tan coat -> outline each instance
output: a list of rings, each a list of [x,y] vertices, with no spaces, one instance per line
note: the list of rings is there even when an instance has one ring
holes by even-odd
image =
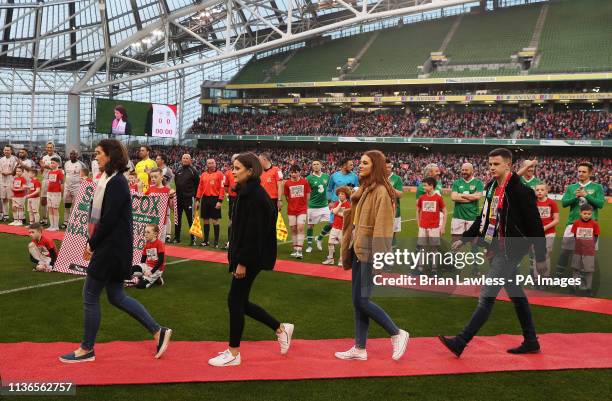
[[[366,189],[362,194],[360,189],[351,198],[352,204],[350,209],[344,211],[344,217],[343,234],[341,248],[342,266],[347,270],[352,268],[351,249],[353,249],[358,259],[363,262],[372,262],[373,254],[379,252],[391,252],[395,209],[391,199],[386,189],[382,184],[372,188]]]

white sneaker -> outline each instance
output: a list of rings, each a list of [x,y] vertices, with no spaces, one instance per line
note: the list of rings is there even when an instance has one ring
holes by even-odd
[[[322,245],[322,241],[317,239],[316,242],[316,246],[319,251],[322,251],[323,249]]]
[[[339,267],[343,267],[342,261],[341,258],[338,262],[337,266]]]
[[[306,253],[311,253],[312,251],[312,247],[310,246],[308,246],[305,250]]]
[[[295,250],[289,255],[292,257],[296,257],[297,250],[296,252]]]
[[[218,356],[213,358],[209,359],[208,364],[217,367],[236,366],[241,365],[241,357],[239,353],[234,357],[228,348],[226,351],[220,352]]]
[[[282,355],[287,354],[290,347],[292,335],[294,331],[294,325],[289,323],[282,323],[284,330],[282,333],[277,333],[277,340],[280,346],[280,351]]]
[[[397,335],[391,337],[391,340],[393,348],[393,352],[392,359],[394,360],[398,360],[402,357],[406,350],[409,340],[409,333],[401,329]]]
[[[298,251],[297,253],[296,251],[295,257],[298,259],[303,259],[303,255],[302,252]]]
[[[352,348],[346,351],[342,352],[336,352],[335,355],[336,358],[344,360],[355,360],[366,361],[367,359],[367,351],[364,349],[359,349],[354,346]]]
[[[16,226],[17,225],[17,221],[14,221],[8,224],[10,226]]]
[[[328,258],[321,263],[324,265],[333,265],[334,263],[334,259],[332,258]]]
[[[14,226],[23,226],[23,223],[20,221],[15,221],[17,222],[13,222],[15,223]]]

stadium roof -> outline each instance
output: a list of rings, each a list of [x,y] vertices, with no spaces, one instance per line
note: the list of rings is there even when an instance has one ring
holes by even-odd
[[[473,2],[469,0],[226,0],[53,0],[44,1],[23,0],[0,0],[0,67],[80,72],[82,79],[73,89],[75,93],[141,78],[159,75],[188,67],[241,56],[299,41],[342,27],[376,20]]]

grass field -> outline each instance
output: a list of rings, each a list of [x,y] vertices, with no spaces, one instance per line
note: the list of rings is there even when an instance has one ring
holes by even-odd
[[[552,372],[518,372],[417,377],[328,380],[174,384],[170,385],[78,387],[76,399],[93,400],[205,400],[338,399],[369,400],[373,399],[464,400],[485,400],[548,399],[581,400],[607,399],[612,392],[611,370],[576,370]],[[0,342],[32,342],[80,341],[82,332],[81,280],[5,294],[7,290],[72,279],[70,275],[33,273],[26,252],[27,238],[0,234],[0,323]],[[145,291],[131,289],[127,290],[145,305],[160,323],[174,328],[174,340],[226,340],[228,329],[226,297],[230,277],[225,266],[208,263],[191,261],[169,266],[164,274],[168,285]],[[353,336],[353,318],[350,283],[281,273],[265,273],[260,276],[252,292],[252,298],[282,320],[296,323],[296,339],[349,338]],[[461,329],[471,315],[477,301],[472,298],[407,296],[375,299],[398,323],[415,337],[454,334]],[[539,333],[611,332],[612,316],[535,306],[532,311]],[[147,333],[128,316],[115,310],[103,299],[102,304],[103,319],[97,342],[149,339]],[[498,302],[490,319],[479,335],[493,335],[501,333],[521,334],[511,303]],[[244,340],[268,340],[274,337],[267,329],[247,319]],[[414,194],[406,194],[402,206],[403,219],[414,219]],[[600,219],[604,236],[610,237],[612,225],[608,211],[604,209]],[[414,237],[417,229],[413,220],[403,223],[402,238]],[[316,251],[305,255],[305,262],[321,262],[326,254]],[[291,247],[291,243],[279,245],[279,258],[288,260]],[[379,326],[371,325],[370,337],[386,337],[385,333]],[[612,272],[603,267],[598,280],[609,282]],[[186,226],[182,242],[187,243],[188,238]],[[564,209],[560,220],[564,226],[566,213]],[[224,223],[221,232],[224,243],[226,232]],[[609,255],[610,249],[602,249],[603,255]],[[452,202],[446,197],[447,205],[452,208]]]

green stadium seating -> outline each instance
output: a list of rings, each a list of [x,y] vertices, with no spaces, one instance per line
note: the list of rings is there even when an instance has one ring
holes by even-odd
[[[346,79],[379,79],[418,78],[418,66],[422,66],[429,57],[431,52],[439,48],[456,18],[446,18],[433,22],[411,24],[398,28],[381,31],[379,35],[362,58],[357,68],[346,76]]]
[[[538,65],[531,68],[530,73],[582,72],[599,71],[612,71],[612,49],[611,45],[612,35],[612,1],[606,0],[582,0],[580,1],[556,1],[551,3],[538,48],[538,53],[540,57]]]
[[[319,46],[306,47],[299,49],[295,55],[291,58],[286,67],[278,76],[272,78],[269,82],[295,82],[318,81],[328,81],[340,75],[336,68],[345,65],[348,58],[355,57],[371,37],[372,33],[357,35],[331,41]]]
[[[271,70],[275,63],[281,63],[289,54],[289,52],[286,52],[259,59],[254,58],[249,61],[232,80],[232,84],[260,83],[265,80],[267,71]]]
[[[484,15],[480,14],[466,15],[463,19],[444,53],[449,60],[449,64],[471,64],[504,63],[511,62],[511,54],[516,53],[529,45],[542,5],[531,5],[533,6],[515,7],[498,10]]]

